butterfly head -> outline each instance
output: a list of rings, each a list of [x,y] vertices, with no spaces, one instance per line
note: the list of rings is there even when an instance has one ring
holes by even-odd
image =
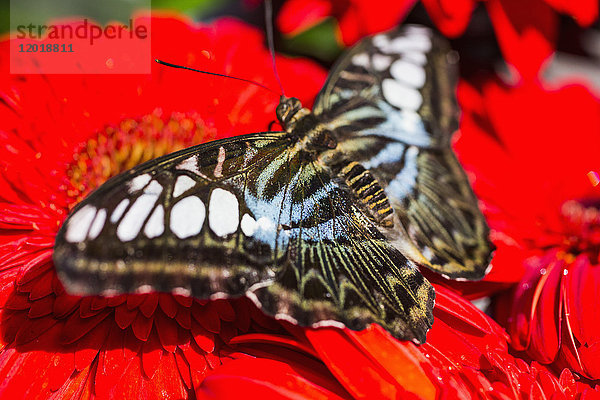
[[[300,100],[294,97],[289,98],[282,95],[280,99],[280,102],[276,109],[276,115],[279,121],[284,128],[288,131],[292,130],[297,121],[304,115],[311,112],[307,109],[303,108]]]

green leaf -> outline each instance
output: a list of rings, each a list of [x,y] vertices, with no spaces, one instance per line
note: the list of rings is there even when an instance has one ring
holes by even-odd
[[[337,24],[333,18],[328,18],[323,22],[293,37],[284,37],[284,51],[290,53],[314,57],[319,60],[329,63],[333,62],[339,55],[343,49],[336,39]]]

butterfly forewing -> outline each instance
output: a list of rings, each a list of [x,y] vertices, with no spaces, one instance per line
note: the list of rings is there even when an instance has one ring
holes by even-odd
[[[457,127],[456,119],[458,114],[455,97],[456,58],[445,41],[424,27],[408,26],[397,31],[380,34],[359,43],[338,63],[317,99],[315,113],[334,133],[339,140],[335,153],[327,154],[328,162],[341,168],[349,162],[357,162],[370,172],[384,191],[395,214],[381,230],[391,242],[413,260],[451,278],[481,279],[487,269],[492,249],[488,239],[488,227],[478,207],[466,176],[450,147],[451,135]]]
[[[267,278],[271,271],[267,268],[278,256],[272,243],[265,244],[244,234],[256,229],[257,224],[243,201],[250,170],[265,167],[276,154],[281,154],[289,143],[277,132],[236,138],[193,147],[143,164],[108,181],[77,207],[58,233],[54,256],[60,276],[70,291],[82,294],[117,293],[151,289],[192,293],[200,297],[207,297],[221,290],[229,294],[243,294],[248,286]]]

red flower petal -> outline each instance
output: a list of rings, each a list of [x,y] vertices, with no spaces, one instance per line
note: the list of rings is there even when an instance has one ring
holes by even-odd
[[[229,301],[225,300],[216,300],[211,303],[215,309],[221,320],[230,322],[235,320],[236,314],[234,309]]]
[[[404,392],[389,373],[371,360],[368,354],[362,352],[346,338],[344,332],[333,328],[325,328],[314,330],[306,330],[306,336],[320,356],[338,379],[353,396],[372,398],[394,398]]]
[[[177,313],[178,307],[176,302],[172,296],[167,294],[161,293],[159,296],[159,304],[161,308],[168,318],[174,318]]]
[[[277,18],[277,25],[280,30],[287,34],[295,35],[319,23],[327,17],[331,16],[338,20],[341,39],[342,43],[347,46],[352,45],[365,36],[390,29],[397,25],[406,15],[414,4],[415,0],[377,0],[373,1],[357,0],[291,0],[285,2]],[[386,10],[382,14],[381,10]]]
[[[192,377],[193,385],[196,386],[202,382],[204,378],[208,368],[208,364],[204,355],[204,353],[201,349],[191,343],[189,346],[183,347],[183,353],[190,366],[190,370]]]
[[[138,314],[138,310],[136,309],[129,310],[126,304],[122,304],[115,308],[115,320],[118,325],[121,329],[125,329],[131,324],[132,324]]]
[[[153,325],[154,316],[147,318],[140,313],[138,313],[133,323],[132,324],[132,328],[135,335],[139,340],[146,341],[150,334],[151,329]]]
[[[51,328],[56,325],[58,321],[50,317],[43,317],[36,319],[27,319],[19,326],[17,334],[15,339],[17,344],[20,345],[28,343],[37,338]]]
[[[570,15],[582,26],[590,26],[598,17],[598,2],[594,0],[581,0],[577,1],[563,0],[544,0],[557,11],[566,14]]]
[[[34,319],[32,318],[37,318],[49,315],[52,313],[53,306],[54,300],[54,296],[49,295],[44,298],[34,301],[32,305],[30,302],[30,308],[28,313],[28,317]]]
[[[61,338],[62,343],[66,344],[70,344],[80,339],[85,335],[92,330],[105,319],[110,315],[110,310],[105,310],[104,312],[88,318],[83,318],[77,313],[73,313],[67,320],[63,329],[63,334]]]
[[[300,394],[303,398],[320,399],[341,399],[336,394],[312,383],[303,377],[301,367],[292,368],[287,364],[277,361],[261,359],[241,359],[226,363],[207,376],[200,386],[196,388],[199,399],[211,399],[244,397],[249,398],[298,399]]]
[[[560,283],[563,272],[564,264],[560,262],[553,262],[547,266],[535,289],[533,302],[531,312],[536,315],[531,322],[532,326],[531,333],[530,351],[536,360],[545,363],[549,363],[553,361],[558,352],[560,331],[555,328],[560,325],[561,303],[561,294],[559,288]]]
[[[192,314],[197,322],[199,323],[207,330],[214,333],[219,333],[221,325],[219,315],[216,310],[213,304],[209,303],[201,307],[197,302],[192,307]]]
[[[98,355],[98,354],[103,347],[104,343],[108,336],[112,324],[110,320],[105,320],[87,335],[86,335],[80,340],[76,342],[75,351],[75,370],[80,371],[89,368],[93,361]]]
[[[192,325],[191,320],[191,310],[188,308],[179,308],[178,313],[177,311],[176,319],[179,325],[181,325],[183,328],[190,329]]]
[[[139,309],[143,315],[147,317],[148,319],[152,315],[153,315],[158,305],[158,301],[159,295],[157,294],[150,294],[145,297],[144,302],[139,305]]]
[[[156,371],[161,361],[162,357],[168,355],[164,351],[158,339],[154,333],[153,335],[149,336],[147,341],[144,344],[142,350],[142,364],[143,370],[145,374],[149,379],[153,379]]]
[[[343,44],[347,46],[353,45],[362,38],[375,33],[388,30],[399,24],[402,19],[406,16],[414,4],[415,0],[384,0],[366,1],[349,1],[343,11],[335,15],[339,22],[339,27]],[[382,14],[381,10],[386,10]]]
[[[184,357],[181,352],[177,352],[174,354],[177,367],[181,378],[187,390],[193,387],[192,382],[192,376],[190,368],[188,363]]]
[[[230,341],[229,342],[230,345],[257,343],[267,343],[272,346],[276,344],[296,350],[300,350],[318,359],[318,355],[314,350],[314,349],[307,344],[301,342],[296,339],[291,338],[287,336],[270,334],[255,333],[253,334],[248,334],[237,336]]]
[[[158,334],[162,348],[171,353],[174,353],[176,349],[179,342],[178,337],[178,327],[174,320],[173,320],[163,315],[163,313],[159,312],[155,316],[154,322],[156,326],[156,330]]]
[[[567,275],[563,277],[565,292],[564,300],[565,304],[565,319],[569,321],[570,326],[574,335],[581,344],[592,344],[600,339],[600,335],[597,334],[598,330],[598,311],[596,307],[590,307],[597,299],[597,281],[591,278],[597,268],[592,266],[585,255],[578,257],[568,271]]]
[[[395,378],[402,388],[406,391],[415,395],[421,399],[432,399],[436,398],[437,389],[431,380],[431,376],[427,375],[420,364],[426,364],[427,360],[416,348],[412,343],[402,342],[390,340],[389,335],[379,325],[371,325],[368,329],[360,332],[353,332],[347,331],[348,335],[361,346],[365,354],[377,355],[376,358],[372,356],[371,362],[377,364]]]
[[[330,16],[333,8],[332,2],[328,0],[288,0],[283,5],[279,12],[276,21],[278,29],[285,34],[294,36],[323,21],[326,17]]]
[[[536,77],[543,62],[553,53],[558,31],[558,17],[547,3],[542,0],[528,0],[526,5],[516,0],[489,0],[486,5],[493,24],[500,47],[506,61],[517,69],[523,79],[531,79]]]
[[[211,353],[215,347],[214,339],[214,335],[210,332],[206,330],[200,325],[194,321],[191,325],[191,332],[195,341],[199,347],[207,353]]]
[[[188,397],[189,393],[184,385],[184,381],[181,379],[174,354],[166,354],[158,367],[153,379],[150,381],[143,381],[148,383],[146,393],[154,395],[159,399],[164,398],[165,397],[161,394],[166,392],[171,394],[172,398],[180,399]],[[140,394],[133,392],[131,398],[135,398]],[[123,384],[127,385],[127,380],[124,380]]]
[[[469,22],[473,10],[475,6],[475,0],[461,0],[457,1],[447,0],[423,0],[423,3],[429,15],[436,26],[444,35],[451,37],[456,37],[463,34]]]

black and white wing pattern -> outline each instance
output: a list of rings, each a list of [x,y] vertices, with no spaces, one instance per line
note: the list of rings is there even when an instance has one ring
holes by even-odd
[[[60,278],[70,293],[110,295],[127,292],[167,291],[202,298],[215,298],[246,295],[270,315],[306,326],[343,325],[359,330],[372,322],[378,322],[397,337],[423,341],[432,322],[433,290],[412,262],[391,245],[357,206],[349,190],[340,182],[300,143],[302,138],[295,135],[270,132],[239,137],[197,146],[145,163],[107,182],[80,204],[65,222],[56,239],[54,259]]]
[[[427,28],[419,26],[407,26],[397,30],[365,39],[339,61],[318,97],[314,113],[338,140],[337,149],[322,156],[336,170],[346,167],[350,161],[354,162],[353,175],[366,171],[372,177],[355,183],[359,198],[370,208],[380,211],[373,214],[381,232],[410,259],[452,279],[481,279],[485,274],[493,248],[488,239],[489,230],[465,174],[450,147],[451,135],[457,127],[458,112],[455,95],[457,55],[451,51],[446,41]],[[361,184],[370,184],[372,193],[375,187],[382,188],[391,209],[374,207],[374,198],[364,200],[370,192],[360,191]]]
[[[351,50],[335,68],[319,96],[314,113],[302,107],[297,99],[282,96],[276,115],[285,131],[253,134],[200,145],[145,163],[108,181],[76,207],[59,231],[53,256],[60,279],[70,293],[107,295],[157,290],[205,298],[248,296],[269,315],[305,326],[343,325],[356,330],[376,321],[396,337],[422,342],[433,321],[434,289],[416,268],[419,263],[452,278],[482,278],[491,253],[487,228],[465,176],[450,148],[450,136],[456,125],[453,74],[446,45],[424,28],[411,27],[367,39]]]

